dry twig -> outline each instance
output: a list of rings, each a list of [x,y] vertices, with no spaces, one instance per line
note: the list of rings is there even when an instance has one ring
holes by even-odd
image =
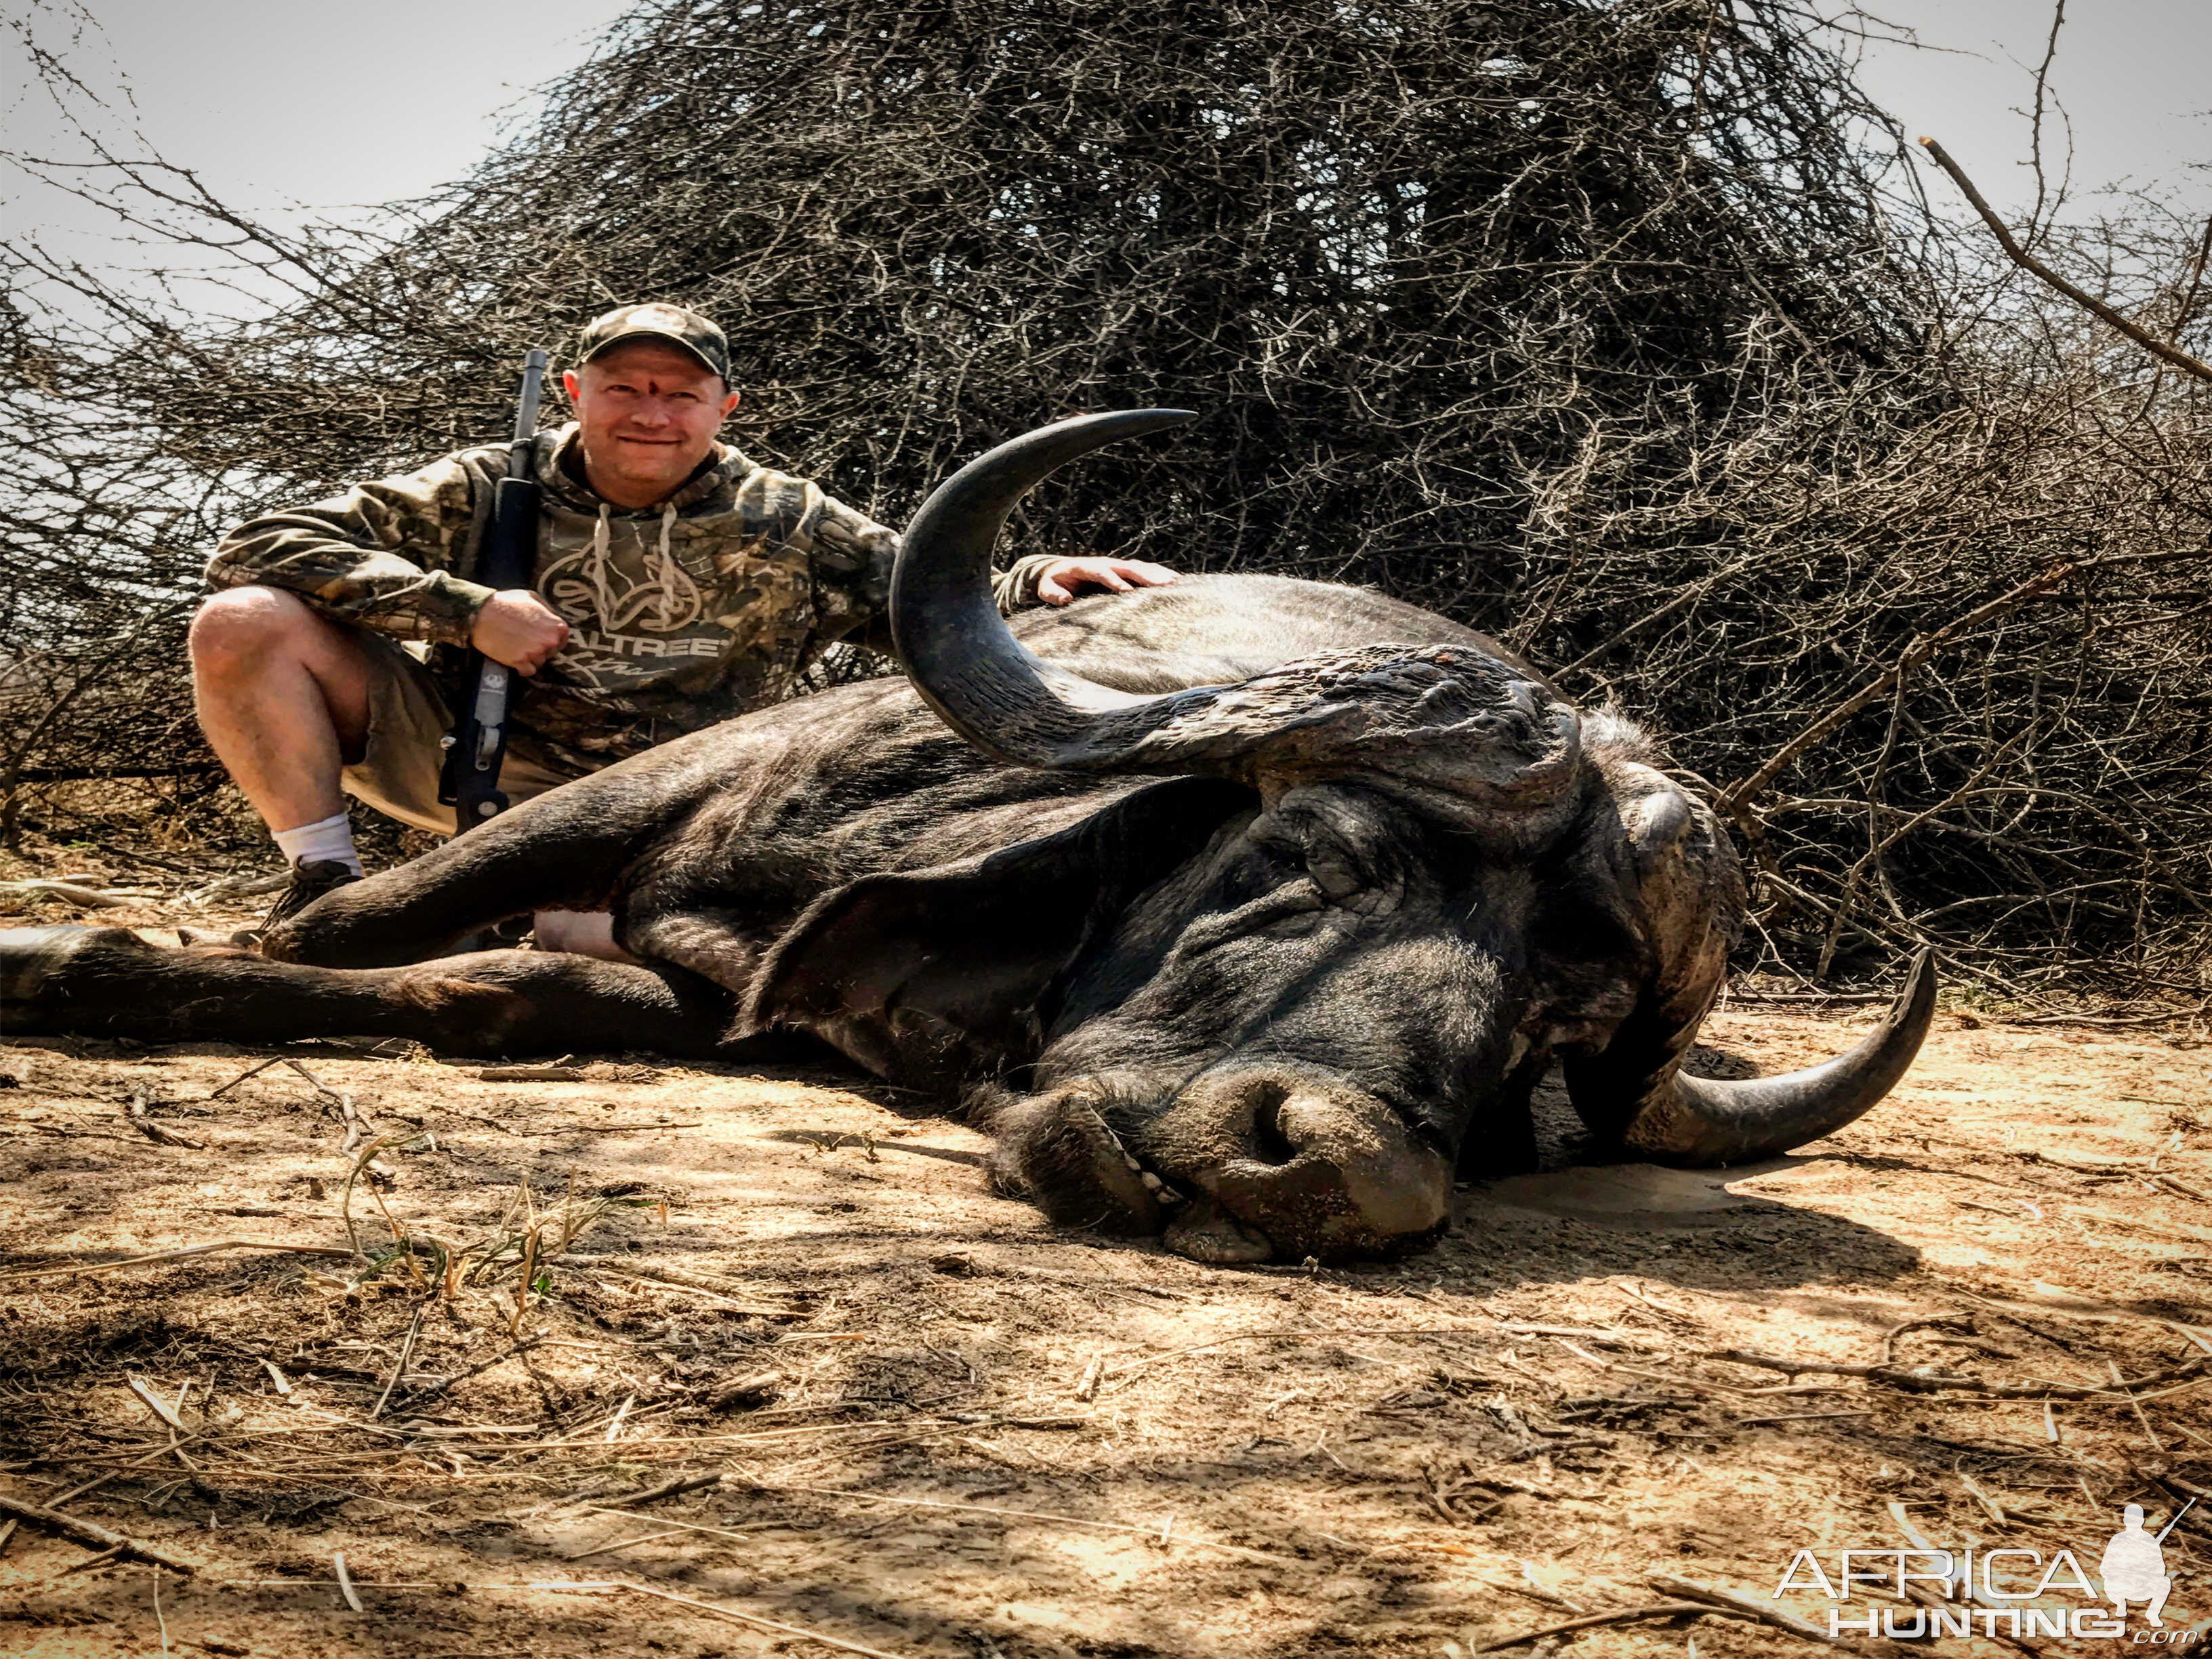
[[[58,1510],[0,1495],[0,1510],[18,1519],[103,1550],[113,1550],[190,1577],[198,1571],[196,1565],[156,1546],[144,1544],[108,1528]]]
[[[1890,1366],[1784,1358],[1744,1350],[1713,1350],[1705,1357],[1790,1374],[1810,1373],[1857,1377],[1912,1393],[1968,1392],[2008,1398],[2114,1399],[2127,1397],[2128,1392],[2197,1376],[2206,1369],[2202,1362],[2194,1360],[2109,1388],[2036,1380],[2019,1382],[1984,1379],[1924,1370],[1906,1370]]]
[[[128,1121],[143,1135],[159,1145],[173,1147],[196,1150],[202,1149],[203,1144],[182,1136],[152,1121],[148,1114],[146,1095],[143,1090],[133,1090],[125,1103],[125,1114]]]
[[[343,1552],[334,1553],[332,1559],[337,1583],[347,1607],[355,1613],[361,1613],[366,1611],[349,1574]]]
[[[391,1374],[368,1413],[368,1419],[373,1421],[380,1417],[395,1389],[406,1371],[427,1309],[425,1304],[418,1304],[410,1319]]]
[[[276,1253],[327,1257],[352,1258],[356,1253],[350,1249],[292,1244],[264,1240],[233,1238],[125,1258],[112,1262],[76,1265],[64,1267],[23,1269],[0,1274],[0,1282],[37,1278],[78,1277],[236,1250],[261,1250]]]
[[[1466,1650],[1470,1656],[1498,1653],[1529,1644],[1542,1638],[1583,1630],[1660,1619],[1707,1616],[1728,1613],[1738,1617],[1750,1616],[1738,1611],[1708,1604],[1677,1601],[1593,1613],[1490,1642]]]
[[[785,1636],[800,1638],[870,1659],[901,1659],[899,1656],[805,1627],[626,1581],[609,1581],[615,1588],[732,1620]]]
[[[1662,1592],[1744,1614],[1808,1641],[1835,1645],[1838,1640],[1817,1626],[1770,1601],[1669,1574],[1652,1574],[1647,1581]],[[1901,1644],[1885,1641],[1853,1644],[1861,1651],[1904,1656],[1911,1651]]]

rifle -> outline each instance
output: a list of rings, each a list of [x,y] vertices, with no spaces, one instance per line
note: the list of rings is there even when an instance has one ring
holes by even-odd
[[[508,806],[497,784],[507,741],[507,718],[514,671],[471,648],[467,656],[468,701],[444,743],[447,750],[439,789],[440,803],[454,805],[457,835],[488,820]],[[547,354],[535,348],[527,354],[506,476],[497,483],[492,514],[478,562],[478,580],[495,592],[528,587],[534,574],[541,490],[532,474],[532,459]]]
[[[2166,1536],[2171,1534],[2179,1522],[2199,1500],[2193,1495],[2179,1511],[2172,1517],[2166,1525],[2156,1536],[2154,1542],[2162,1545]]]

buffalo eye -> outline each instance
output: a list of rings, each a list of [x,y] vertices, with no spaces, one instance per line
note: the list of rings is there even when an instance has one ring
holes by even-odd
[[[1267,852],[1302,868],[1328,903],[1363,910],[1374,907],[1358,899],[1382,884],[1366,843],[1373,838],[1360,832],[1367,826],[1336,803],[1316,799],[1284,805],[1255,827],[1255,837]]]
[[[1363,872],[1339,848],[1323,845],[1310,848],[1304,863],[1310,878],[1332,903],[1343,903],[1368,884]]]

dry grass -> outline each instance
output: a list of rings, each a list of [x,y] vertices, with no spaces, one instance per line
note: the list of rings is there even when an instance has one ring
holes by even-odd
[[[1362,1270],[1212,1270],[1139,1246],[1054,1234],[1028,1208],[985,1194],[974,1133],[832,1076],[595,1061],[557,1082],[307,1044],[241,1079],[267,1053],[50,1042],[0,1050],[6,1213],[5,1344],[4,1489],[197,1565],[162,1587],[175,1652],[477,1654],[837,1650],[919,1656],[1468,1652],[1543,1627],[1587,1653],[1753,1655],[1798,1644],[1738,1607],[1679,1613],[1684,1583],[1764,1602],[1792,1548],[1896,1545],[1902,1523],[1934,1537],[2098,1550],[2128,1500],[2164,1516],[2212,1477],[2212,1229],[2195,1194],[2212,1184],[2212,1072],[2202,1050],[2138,1035],[2003,1026],[1948,1017],[1914,1077],[1872,1118],[1802,1155],[1735,1174],[1572,1168],[1467,1190],[1445,1244],[1406,1263]],[[40,1655],[159,1651],[149,1568],[25,1525],[0,1555],[0,1646]],[[1849,1038],[1849,1020],[1743,1009],[1720,1016],[1712,1039],[1759,1066],[1791,1066]],[[2203,1618],[2204,1533],[2189,1521],[2167,1541],[2182,1624]],[[245,1237],[325,1254],[250,1249],[123,1266],[124,1260]],[[194,1146],[152,1142],[129,1124],[131,1098]],[[1880,1367],[2002,1386],[1901,1389]],[[1796,1375],[1716,1357],[1729,1349],[1807,1363]]]

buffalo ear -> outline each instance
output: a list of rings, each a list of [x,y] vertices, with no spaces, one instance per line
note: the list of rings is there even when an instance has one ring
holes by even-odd
[[[1058,975],[1141,894],[1200,852],[1229,817],[1257,804],[1250,790],[1217,780],[1186,777],[1135,789],[1068,829],[974,858],[915,872],[871,874],[823,895],[796,921],[765,957],[746,998],[740,1033],[789,1025],[808,1029],[880,1077],[937,1091],[1024,1062],[1037,1051],[1048,1011],[1040,1007]]]

